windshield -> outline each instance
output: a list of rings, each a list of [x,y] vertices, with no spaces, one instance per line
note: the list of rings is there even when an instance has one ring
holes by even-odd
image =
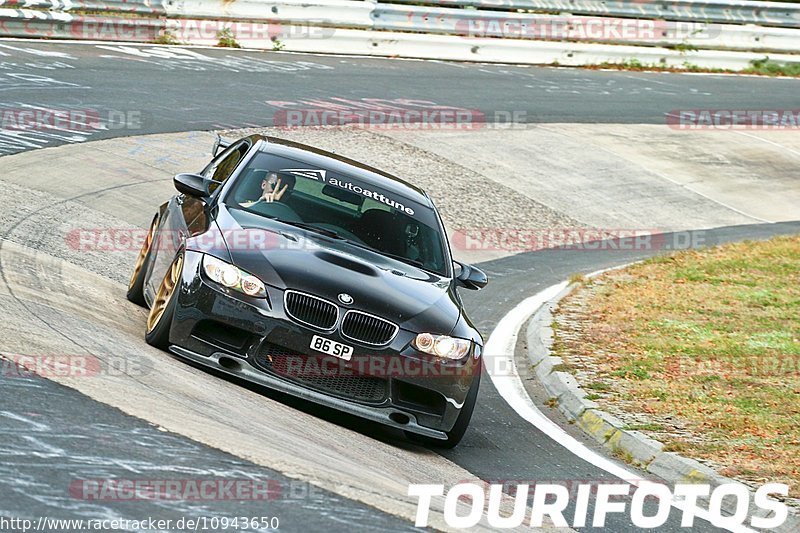
[[[332,238],[337,238],[359,247],[369,249],[403,262],[414,265],[443,276],[447,275],[443,238],[433,209],[355,178],[325,169],[317,168],[298,161],[261,152],[256,155],[242,172],[225,199],[227,205],[281,221]]]

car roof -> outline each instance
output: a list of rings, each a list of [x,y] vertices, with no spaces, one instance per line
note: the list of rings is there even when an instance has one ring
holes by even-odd
[[[265,142],[258,147],[260,151],[301,161],[310,165],[355,177],[365,182],[379,187],[389,192],[429,207],[433,207],[431,200],[424,190],[393,175],[365,164],[337,154],[304,144],[276,137],[258,135],[254,138]]]

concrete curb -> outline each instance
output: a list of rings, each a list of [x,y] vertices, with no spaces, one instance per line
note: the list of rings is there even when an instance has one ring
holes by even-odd
[[[753,504],[753,491],[741,482],[723,476],[704,464],[671,452],[664,452],[662,443],[652,439],[640,432],[626,429],[622,421],[599,408],[598,404],[590,400],[573,375],[560,370],[563,360],[551,354],[554,336],[552,326],[554,310],[560,301],[574,290],[579,285],[573,282],[557,295],[542,305],[530,319],[526,332],[527,356],[538,380],[550,398],[555,398],[560,412],[613,455],[662,479],[671,484],[708,484],[712,490],[724,484],[744,485],[751,494],[748,517],[770,515]],[[771,530],[783,533],[800,531],[800,519],[791,508],[789,516],[782,526]],[[733,514],[736,503],[733,498],[725,498],[722,508],[725,513]],[[702,498],[697,501],[708,508],[709,498]]]

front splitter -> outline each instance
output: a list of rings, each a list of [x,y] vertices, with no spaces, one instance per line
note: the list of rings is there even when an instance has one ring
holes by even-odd
[[[448,440],[445,432],[420,425],[413,413],[403,411],[393,407],[372,407],[340,399],[290,382],[270,375],[252,367],[248,361],[222,353],[216,352],[209,356],[205,356],[175,345],[170,345],[169,350],[174,354],[231,376],[241,378],[253,383],[284,393],[391,427],[439,440]],[[391,419],[392,415],[405,417],[409,422],[401,423]],[[236,363],[223,365],[221,359]]]

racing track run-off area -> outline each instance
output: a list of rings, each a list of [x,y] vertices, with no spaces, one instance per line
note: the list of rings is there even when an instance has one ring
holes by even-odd
[[[800,139],[797,120],[800,86],[795,78],[593,70],[126,44],[1,40],[0,45],[0,228],[0,340],[0,521],[0,530],[78,531],[96,520],[104,530],[351,530],[408,531],[423,518],[430,529],[452,531],[467,523],[474,530],[500,530],[499,512],[514,529],[529,529],[529,521],[581,531],[639,531],[642,523],[631,510],[638,505],[650,517],[661,508],[654,497],[637,502],[632,487],[675,484],[610,452],[557,409],[529,366],[525,334],[531,316],[576,276],[625,265],[677,250],[800,232]],[[466,313],[483,336],[482,374],[472,419],[460,443],[450,450],[411,439],[401,430],[235,377],[223,367],[211,371],[144,342],[150,311],[126,299],[133,268],[158,208],[177,194],[172,176],[202,171],[211,159],[218,132],[226,141],[259,134],[289,140],[379,169],[426,191],[440,212],[454,259],[485,272],[490,282],[480,291],[457,289]],[[660,531],[683,531],[686,515],[696,515],[691,531],[758,531],[760,512],[751,486],[745,488],[746,516],[718,521],[707,504],[670,501]],[[513,523],[514,491],[520,485],[566,487],[565,524],[534,514],[545,505],[531,490],[523,524]],[[341,268],[361,269],[363,292],[382,285],[351,253],[347,264],[322,268],[317,260],[304,263],[307,279],[322,279]],[[417,310],[422,304],[406,291],[376,293],[375,300]],[[480,487],[487,507],[472,506],[468,493],[447,495],[452,487]],[[295,166],[293,196],[299,198],[313,168]],[[797,502],[790,499],[785,524],[760,530],[791,531],[796,525]],[[213,311],[243,316],[242,305],[218,303]],[[367,188],[336,193],[341,209]],[[381,188],[384,200],[368,198],[397,210],[399,201]],[[423,266],[395,265],[408,279]],[[282,229],[282,238],[311,230]],[[503,485],[493,498],[485,486]],[[401,238],[419,238],[413,226]],[[730,515],[732,496],[720,506]],[[581,484],[594,487],[578,496]]]

